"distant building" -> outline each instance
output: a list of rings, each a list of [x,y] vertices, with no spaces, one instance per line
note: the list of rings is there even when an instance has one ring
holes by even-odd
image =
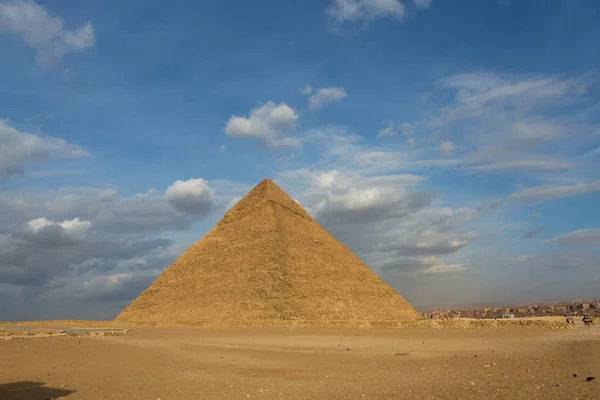
[[[504,313],[506,314],[502,314],[501,318],[504,319],[510,319],[514,318],[514,314],[510,313]]]

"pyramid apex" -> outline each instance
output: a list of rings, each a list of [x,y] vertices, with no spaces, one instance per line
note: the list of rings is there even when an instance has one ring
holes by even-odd
[[[260,181],[257,186],[272,186],[279,187],[269,178],[267,177]]]
[[[265,178],[252,189],[236,204],[226,213],[223,222],[227,222],[231,216],[245,212],[243,210],[249,210],[259,206],[265,203],[273,203],[283,207],[289,211],[302,217],[307,219],[311,219],[310,217],[299,203],[291,197],[269,178]]]

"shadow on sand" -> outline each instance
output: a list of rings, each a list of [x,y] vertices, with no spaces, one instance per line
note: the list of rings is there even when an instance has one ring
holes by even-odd
[[[20,381],[22,382],[5,383],[5,384],[0,383],[0,399],[5,400],[38,400],[59,399],[75,392],[73,390],[59,389],[43,386],[45,384],[41,382]]]

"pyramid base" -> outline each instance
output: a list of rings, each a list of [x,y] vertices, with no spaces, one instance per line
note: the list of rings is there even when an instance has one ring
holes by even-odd
[[[418,320],[418,318],[409,318],[404,320],[371,321],[365,320],[297,320],[241,321],[236,322],[218,321],[188,321],[184,322],[172,321],[167,322],[151,321],[138,322],[128,321],[119,321],[141,327],[187,327],[210,328],[399,328],[408,322],[412,322]]]

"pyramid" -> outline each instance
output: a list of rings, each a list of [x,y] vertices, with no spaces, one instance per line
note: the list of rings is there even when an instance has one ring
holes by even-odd
[[[386,284],[349,250],[312,219],[302,207],[269,179],[265,179],[256,186],[230,210],[224,216],[204,237],[188,249],[116,317],[116,321],[157,326],[254,327],[300,326],[313,327],[384,327],[397,326],[399,321],[417,320],[417,313],[399,294]]]

